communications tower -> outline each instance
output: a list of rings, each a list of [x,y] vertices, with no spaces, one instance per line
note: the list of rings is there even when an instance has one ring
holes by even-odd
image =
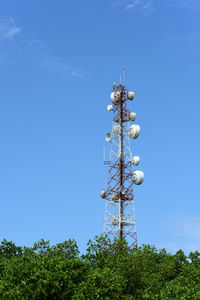
[[[134,197],[133,184],[140,185],[144,179],[144,173],[139,170],[134,170],[140,161],[140,156],[132,156],[130,145],[130,139],[137,139],[140,133],[140,126],[135,124],[131,125],[130,122],[136,120],[136,113],[128,111],[127,102],[134,100],[135,93],[127,90],[121,76],[119,85],[113,84],[113,90],[110,96],[112,102],[113,103],[107,106],[107,110],[113,112],[112,132],[106,134],[105,139],[110,145],[109,161],[104,159],[104,163],[108,165],[108,180],[106,189],[101,190],[100,194],[102,198],[106,200],[104,224],[104,234],[112,239],[115,238],[121,239],[125,238],[131,247],[132,246],[137,245],[136,220],[135,216]]]

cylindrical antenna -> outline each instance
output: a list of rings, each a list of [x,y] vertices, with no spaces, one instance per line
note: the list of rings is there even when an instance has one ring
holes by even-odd
[[[125,87],[125,68],[123,68],[123,84]]]

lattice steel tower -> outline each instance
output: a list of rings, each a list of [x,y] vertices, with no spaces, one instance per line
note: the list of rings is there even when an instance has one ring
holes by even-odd
[[[113,111],[113,118],[112,131],[111,133],[107,133],[105,137],[106,141],[110,143],[110,153],[108,162],[104,159],[104,163],[108,165],[108,178],[107,187],[105,190],[101,190],[100,194],[102,198],[106,199],[104,226],[104,234],[111,238],[117,237],[118,239],[126,238],[130,246],[134,246],[137,242],[136,223],[134,201],[133,184],[140,185],[144,179],[144,174],[142,171],[138,170],[133,171],[133,167],[138,165],[140,161],[140,156],[132,156],[130,145],[130,138],[135,139],[139,136],[141,126],[134,124],[130,126],[130,121],[135,121],[136,116],[136,112],[130,112],[127,107],[127,100],[134,100],[134,92],[128,91],[126,88],[121,76],[119,86],[113,85],[113,91],[111,94],[111,100],[113,104],[107,106],[107,111]]]

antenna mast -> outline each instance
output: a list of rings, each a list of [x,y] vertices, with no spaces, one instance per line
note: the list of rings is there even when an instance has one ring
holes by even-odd
[[[144,174],[142,171],[138,170],[133,171],[133,166],[137,166],[140,161],[140,156],[133,156],[130,147],[130,138],[135,139],[139,136],[140,130],[140,126],[134,124],[130,126],[130,121],[135,121],[136,113],[130,112],[127,108],[127,100],[133,100],[135,94],[125,88],[125,71],[123,70],[124,74],[120,73],[120,84],[117,86],[113,84],[113,91],[111,94],[111,100],[113,104],[107,106],[107,111],[113,111],[113,118],[112,133],[107,133],[105,138],[107,142],[110,142],[110,161],[104,161],[104,163],[108,165],[108,181],[106,190],[101,190],[100,194],[102,198],[106,199],[106,203],[104,225],[104,234],[112,238],[116,238],[120,239],[126,238],[129,244],[133,246],[137,244],[136,224],[133,191],[133,184],[140,185],[144,179]]]

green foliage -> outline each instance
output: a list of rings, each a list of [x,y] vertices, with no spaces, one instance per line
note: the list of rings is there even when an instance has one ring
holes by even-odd
[[[73,240],[69,240],[51,247],[49,241],[41,240],[31,248],[25,247],[18,247],[14,243],[3,240],[0,246],[0,299],[69,299],[120,299],[124,300],[149,299],[175,299],[179,300],[184,299],[200,299],[200,254],[198,251],[190,253],[188,257],[180,250],[174,255],[167,253],[165,249],[157,250],[154,246],[146,245],[133,249],[129,248],[126,241],[120,241],[116,240],[112,243],[109,239],[102,237],[96,237],[93,241],[89,241],[87,250],[85,255],[80,255],[76,242]]]

